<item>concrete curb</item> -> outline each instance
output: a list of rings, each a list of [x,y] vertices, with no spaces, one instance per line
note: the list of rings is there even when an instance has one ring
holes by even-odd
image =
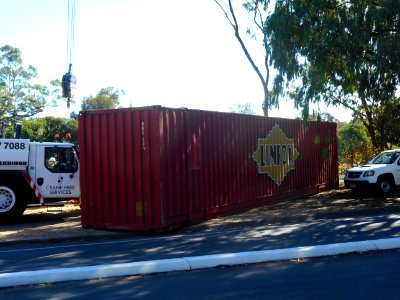
[[[83,280],[138,275],[178,271],[187,271],[199,269],[211,268],[223,265],[236,265],[249,264],[305,258],[327,256],[357,252],[363,252],[395,249],[400,248],[400,238],[383,239],[312,246],[300,247],[272,250],[232,253],[200,256],[138,262],[67,268],[7,273],[0,274],[0,288],[36,284]]]

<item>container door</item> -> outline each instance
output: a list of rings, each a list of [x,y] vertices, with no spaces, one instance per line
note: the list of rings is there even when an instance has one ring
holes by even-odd
[[[79,162],[73,147],[69,145],[38,145],[36,155],[36,183],[39,191],[43,198],[58,198],[61,200],[66,200],[80,197],[79,172]]]

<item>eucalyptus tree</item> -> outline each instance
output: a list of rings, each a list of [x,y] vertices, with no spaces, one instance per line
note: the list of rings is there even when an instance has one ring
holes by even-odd
[[[51,81],[51,88],[35,83],[38,77],[38,73],[35,67],[29,65],[26,69],[23,65],[22,55],[19,49],[8,45],[0,47],[0,120],[13,123],[22,121],[23,119],[31,117],[43,111],[46,106],[51,105],[56,105],[57,101],[60,97],[57,97],[59,81]]]
[[[266,35],[270,37],[271,57],[274,67],[278,72],[273,85],[273,93],[293,97],[297,107],[303,109],[303,117],[307,116],[310,103],[324,102],[330,105],[342,106],[353,111],[354,117],[363,123],[374,147],[380,149],[387,148],[389,144],[394,143],[395,134],[389,134],[388,130],[392,131],[393,119],[400,114],[399,100],[398,96],[400,79],[400,2],[396,0],[376,0],[372,1],[358,0],[347,1],[337,0],[276,0],[273,13],[269,16],[265,28]],[[260,0],[260,3],[266,4],[269,2]]]
[[[74,143],[78,143],[78,121],[73,119],[55,117],[51,116],[46,116],[48,117],[27,119],[22,122],[22,128],[21,137],[29,139],[32,141],[41,142],[51,141],[55,140],[55,134],[59,135],[59,140],[69,141]],[[69,134],[69,138],[67,140],[67,134]]]
[[[371,159],[374,153],[371,154],[370,145],[365,128],[358,122],[343,123],[338,129],[338,152],[339,162],[348,162],[352,166],[357,165],[355,164],[365,163],[367,159]]]
[[[119,104],[119,97],[124,94],[124,90],[117,90],[112,87],[108,87],[106,88],[102,88],[95,96],[91,96],[85,97],[82,101],[81,107],[82,111],[88,110],[105,109],[109,109],[116,108]]]
[[[270,62],[271,49],[268,34],[265,27],[268,16],[271,12],[269,8],[269,1],[247,0],[236,2],[240,4],[240,7],[234,5],[232,0],[214,0],[217,5],[221,8],[225,16],[232,28],[235,36],[245,56],[251,65],[262,85],[264,97],[262,106],[265,116],[268,116],[268,110],[274,107],[278,107],[278,98],[270,90],[269,85],[271,73],[271,60]],[[245,35],[249,35],[254,39],[260,39],[260,43],[262,47],[263,59],[261,64],[256,59],[254,53],[245,39]],[[242,18],[241,23],[238,17],[238,11],[240,8],[244,9],[247,18]],[[242,25],[245,24],[245,30],[242,30]],[[251,20],[250,22],[247,21],[249,16]]]

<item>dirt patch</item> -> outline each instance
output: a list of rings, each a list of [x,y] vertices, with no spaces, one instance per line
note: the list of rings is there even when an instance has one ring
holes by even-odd
[[[0,236],[1,244],[6,245],[12,243],[32,243],[46,241],[60,242],[72,240],[78,240],[88,238],[100,239],[115,236],[116,232],[88,229],[82,227],[81,220],[80,207],[75,205],[67,205],[63,207],[31,207],[27,209],[19,222],[15,224],[4,225],[0,225]]]
[[[355,195],[349,190],[342,188],[293,200],[282,201],[278,203],[267,205],[238,214],[219,218],[181,229],[180,232],[185,233],[200,231],[209,231],[227,228],[233,229],[248,226],[294,222],[299,222],[316,219],[324,218],[347,217],[370,214],[380,214],[400,212],[400,191],[396,191],[391,197],[379,197],[373,194]],[[137,236],[141,233],[111,231],[82,228],[80,220],[80,206],[69,205],[61,208],[36,207],[27,209],[20,224],[0,225],[0,239],[3,245],[11,243],[29,243],[49,240],[54,241],[101,239]]]
[[[381,197],[371,192],[367,192],[364,194],[356,195],[349,190],[344,188],[337,189],[298,199],[282,201],[271,205],[266,205],[235,215],[228,216],[215,219],[193,226],[187,231],[200,230],[214,230],[228,227],[232,229],[247,226],[259,226],[268,224],[287,223],[310,221],[317,219],[328,218],[335,218],[352,217],[360,215],[371,215],[393,213],[400,213],[400,191],[396,191],[389,197]]]

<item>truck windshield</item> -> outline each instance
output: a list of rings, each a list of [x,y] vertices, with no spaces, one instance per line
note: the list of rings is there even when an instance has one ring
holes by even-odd
[[[373,159],[372,164],[390,164],[394,163],[399,156],[400,154],[400,152],[383,152]]]

